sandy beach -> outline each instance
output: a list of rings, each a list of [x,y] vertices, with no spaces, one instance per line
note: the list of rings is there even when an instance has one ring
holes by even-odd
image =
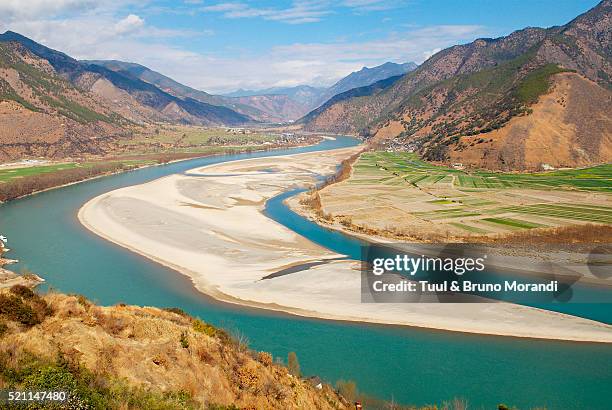
[[[268,199],[290,188],[314,184],[318,175],[331,175],[341,161],[356,152],[358,147],[337,150],[230,162],[194,169],[182,175],[175,174],[145,184],[119,189],[99,196],[86,203],[79,212],[79,220],[89,229],[100,236],[189,276],[198,290],[223,301],[319,318],[403,325],[485,334],[537,338],[612,343],[612,326],[581,318],[507,303],[465,304],[387,303],[361,303],[361,287],[359,263],[345,260],[334,260],[341,256],[317,245],[265,216],[263,210]],[[307,269],[279,276],[272,275],[289,267],[310,263],[315,265]]]

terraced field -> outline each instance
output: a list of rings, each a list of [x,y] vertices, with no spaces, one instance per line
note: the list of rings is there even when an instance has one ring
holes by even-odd
[[[478,170],[469,172],[433,165],[418,159],[416,155],[411,153],[399,153],[376,152],[364,154],[355,169],[376,175],[391,174],[409,183],[419,185],[453,182],[454,186],[462,188],[493,189],[516,188],[523,189],[527,188],[540,189],[572,189],[588,191],[612,192],[612,163],[583,169],[573,169],[536,173],[507,173],[483,171]],[[377,170],[386,172],[376,172]]]
[[[371,152],[363,154],[354,166],[352,177],[342,183],[333,185],[322,192],[323,208],[328,212],[350,218],[353,222],[385,229],[426,229],[466,235],[500,233],[527,229],[589,223],[612,224],[612,163],[583,169],[571,169],[534,173],[505,173],[476,170],[470,171],[433,165],[419,159],[413,153]]]

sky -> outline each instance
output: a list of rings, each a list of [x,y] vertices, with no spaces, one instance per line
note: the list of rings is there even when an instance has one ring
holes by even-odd
[[[0,0],[0,32],[12,30],[79,59],[113,59],[139,63],[192,87],[212,93],[224,93],[240,88],[255,89],[301,85],[328,86],[353,71],[381,64],[387,61],[421,63],[437,51],[456,44],[466,43],[482,37],[499,37],[528,26],[546,27],[563,24],[598,4],[595,0],[287,0],[280,1],[216,0]]]

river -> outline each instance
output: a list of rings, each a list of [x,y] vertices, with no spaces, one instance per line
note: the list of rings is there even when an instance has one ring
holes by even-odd
[[[220,303],[196,291],[188,278],[106,241],[84,229],[75,217],[78,209],[91,198],[117,188],[146,182],[167,175],[210,164],[241,159],[322,150],[356,145],[357,141],[347,137],[339,137],[334,140],[325,140],[317,146],[274,151],[201,158],[143,169],[93,180],[49,191],[0,205],[0,233],[8,237],[11,256],[21,261],[10,268],[16,271],[28,269],[43,276],[48,282],[42,289],[50,287],[66,293],[80,293],[100,304],[123,303],[164,307],[176,306],[204,320],[247,336],[253,349],[270,351],[274,356],[286,358],[288,351],[296,351],[305,375],[315,374],[332,383],[341,378],[356,380],[359,390],[379,397],[412,404],[439,403],[457,396],[467,399],[471,408],[482,406],[492,408],[502,402],[522,409],[545,405],[548,409],[609,409],[609,388],[612,381],[612,346],[600,344],[575,343],[474,335],[412,328],[319,320]],[[336,246],[341,248],[346,237],[336,233],[329,233]],[[300,225],[299,217],[288,212],[282,217]],[[283,207],[273,202],[268,204],[268,213]],[[315,235],[305,228],[303,235]]]

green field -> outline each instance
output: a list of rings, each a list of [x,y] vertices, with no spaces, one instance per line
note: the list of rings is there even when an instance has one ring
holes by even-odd
[[[154,161],[144,160],[123,160],[121,161],[99,162],[89,162],[79,163],[75,162],[56,164],[45,165],[25,167],[20,168],[4,169],[0,168],[0,183],[8,182],[14,179],[28,177],[70,169],[88,167],[90,167],[104,163],[120,162],[128,165],[132,165],[136,166],[141,165],[146,165],[150,163],[154,163]]]
[[[409,203],[401,208],[418,218],[436,224],[443,224],[470,233],[482,234],[494,231],[529,229],[587,222],[612,224],[612,206],[606,206],[610,198],[606,195],[612,192],[612,163],[581,169],[568,169],[549,172],[525,173],[509,173],[480,170],[467,171],[434,165],[421,160],[414,153],[378,152],[363,153],[354,166],[354,172],[347,184],[361,186],[360,190],[384,188],[385,201],[390,201],[391,209],[398,203]],[[573,198],[577,203],[564,202],[563,198]]]
[[[71,169],[76,167],[78,165],[75,163],[63,163],[65,164],[44,165],[19,168],[7,169],[0,169],[0,182],[6,182],[12,179],[17,178],[25,177],[45,173],[53,172],[65,169]]]
[[[380,179],[386,178],[382,183],[397,183],[399,179],[416,186],[451,183],[457,188],[492,189],[514,188],[553,189],[572,189],[586,191],[612,192],[612,164],[601,165],[589,168],[564,170],[534,173],[507,173],[478,170],[469,172],[450,168],[433,165],[421,160],[414,153],[375,152],[363,154],[355,168],[358,172],[365,172],[374,179],[378,175]]]

